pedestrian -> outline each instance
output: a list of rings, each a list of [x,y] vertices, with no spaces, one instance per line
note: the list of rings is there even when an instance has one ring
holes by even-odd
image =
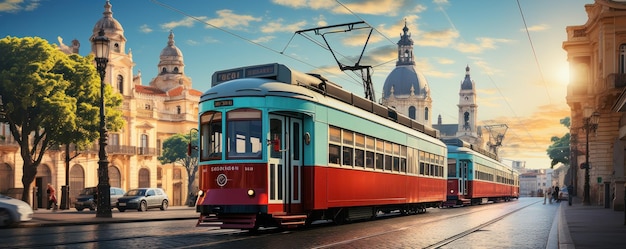
[[[543,202],[544,206],[546,204],[546,200],[549,199],[550,201],[550,205],[551,203],[551,187],[549,187],[544,190],[544,204]]]
[[[560,201],[559,196],[560,190],[558,186],[559,185],[555,186],[554,185],[553,197],[555,200],[555,202],[559,203]]]
[[[48,206],[47,208],[48,210],[52,208],[54,212],[55,211],[57,210],[57,199],[55,193],[54,187],[49,183],[48,182],[47,187],[48,201]]]
[[[573,188],[573,184],[571,184],[567,186],[568,198],[568,205],[571,206],[572,204],[572,198]]]

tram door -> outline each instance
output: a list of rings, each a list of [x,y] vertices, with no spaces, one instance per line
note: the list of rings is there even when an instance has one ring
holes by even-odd
[[[468,179],[469,165],[470,161],[468,160],[460,160],[459,177],[459,193],[463,193],[461,194],[466,195],[468,194]]]
[[[283,204],[283,212],[294,212],[292,204],[301,204],[301,181],[302,159],[302,120],[297,118],[270,114],[269,161],[269,170],[268,174],[269,180],[269,203],[274,204]]]

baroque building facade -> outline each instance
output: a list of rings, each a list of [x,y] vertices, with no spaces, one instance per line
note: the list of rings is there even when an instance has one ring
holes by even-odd
[[[584,198],[585,174],[584,164],[587,160],[590,166],[588,183],[590,191],[589,203],[593,205],[604,205],[617,211],[624,210],[625,167],[626,111],[626,1],[595,0],[594,4],[586,4],[585,7],[588,17],[586,24],[566,27],[567,39],[562,45],[567,54],[570,71],[570,79],[567,89],[566,101],[571,110],[570,143],[571,152],[570,167],[565,183],[574,185],[574,195]],[[585,121],[595,112],[599,114],[597,129],[585,129]]]
[[[166,45],[160,53],[157,75],[146,85],[142,84],[141,73],[133,74],[134,64],[131,50],[125,48],[127,43],[122,25],[114,18],[110,2],[106,1],[102,18],[97,21],[93,28],[90,41],[102,28],[110,41],[110,52],[104,82],[111,85],[114,90],[123,96],[122,110],[126,125],[119,131],[109,131],[107,150],[108,154],[110,186],[127,190],[140,187],[161,187],[166,191],[170,199],[170,205],[184,205],[188,194],[187,185],[188,180],[186,169],[180,165],[170,164],[162,165],[157,158],[161,153],[163,141],[175,134],[186,134],[197,125],[198,102],[202,93],[192,88],[192,81],[185,73],[185,66],[182,52],[175,44],[173,31],[169,33]],[[0,128],[0,134],[4,139],[0,140],[0,179],[10,179],[0,181],[0,192],[20,198],[15,190],[27,187],[39,190],[31,198],[38,207],[45,207],[47,200],[44,189],[47,183],[51,183],[60,194],[63,186],[69,185],[69,204],[77,196],[81,189],[97,185],[98,153],[98,143],[85,151],[80,151],[79,156],[70,161],[69,170],[64,163],[65,152],[63,148],[49,150],[39,166],[35,182],[30,186],[22,186],[22,164],[18,146],[9,134],[8,126],[3,124]],[[80,44],[76,39],[68,48],[59,40],[61,50],[67,53],[78,53]],[[92,46],[91,53],[95,51]]]

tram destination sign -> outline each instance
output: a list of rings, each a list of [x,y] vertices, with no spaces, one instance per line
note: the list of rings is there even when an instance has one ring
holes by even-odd
[[[223,82],[243,78],[253,77],[262,78],[271,78],[275,79],[278,73],[277,67],[279,66],[276,62],[271,64],[259,65],[233,69],[218,71],[213,74],[212,81],[212,86],[215,86]]]
[[[227,99],[229,100],[218,100],[214,102],[214,107],[231,106],[233,105],[233,100],[231,99]]]

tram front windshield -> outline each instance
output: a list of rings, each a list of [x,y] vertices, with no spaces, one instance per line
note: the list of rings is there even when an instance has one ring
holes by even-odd
[[[222,112],[211,111],[204,113],[201,118],[201,161],[220,160],[224,158],[223,152],[227,152],[225,156],[226,160],[249,159],[262,159],[262,126],[261,111],[247,108],[243,108],[226,112],[226,121],[222,117]],[[223,128],[223,120],[225,122],[226,131]]]

